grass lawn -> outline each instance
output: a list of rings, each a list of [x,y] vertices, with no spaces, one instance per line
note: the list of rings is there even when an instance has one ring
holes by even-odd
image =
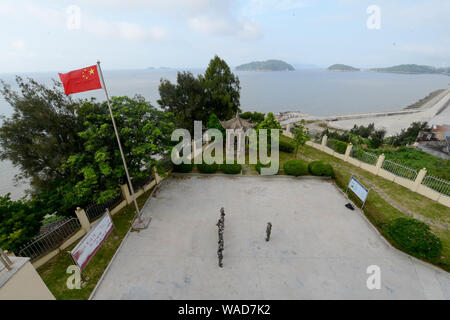
[[[117,249],[130,228],[130,223],[134,220],[135,214],[134,204],[130,204],[117,213],[112,217],[115,228],[108,237],[84,270],[83,275],[89,278],[85,286],[78,290],[74,289],[71,290],[67,288],[66,283],[67,279],[70,275],[66,273],[67,267],[73,263],[68,253],[63,251],[51,260],[37,270],[40,275],[47,286],[53,294],[59,300],[87,300]],[[136,199],[140,209],[142,208],[153,189],[153,188]],[[77,244],[74,244],[66,250],[70,251]]]

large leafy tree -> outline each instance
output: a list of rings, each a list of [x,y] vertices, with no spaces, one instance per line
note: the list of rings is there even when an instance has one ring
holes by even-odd
[[[60,167],[69,157],[72,153],[82,151],[82,140],[77,134],[83,127],[83,119],[78,116],[77,111],[81,102],[65,95],[60,84],[56,83],[50,88],[31,79],[24,80],[20,77],[15,77],[20,92],[13,91],[10,86],[2,81],[3,87],[0,91],[5,99],[13,108],[13,115],[9,118],[2,117],[3,123],[0,129],[0,160],[10,159],[19,169],[21,174],[18,178],[29,178],[34,190],[38,191],[49,186],[56,179],[61,179],[66,176]]]
[[[165,79],[162,79],[159,87],[160,99],[157,101],[163,110],[170,111],[175,115],[177,126],[188,129],[193,134],[194,120],[207,122],[211,114],[216,114],[219,119],[226,120],[234,116],[239,109],[240,89],[239,79],[232,73],[225,61],[216,56],[210,63],[204,75],[194,77],[192,73],[186,71],[178,73],[176,85]]]
[[[242,119],[246,119],[251,122],[257,125],[265,119],[265,115],[264,113],[254,112],[247,112],[241,113],[240,116]]]
[[[165,79],[161,79],[159,88],[160,98],[157,102],[161,107],[164,110],[172,112],[175,116],[177,126],[188,129],[192,135],[194,126],[194,120],[199,120],[206,121],[208,118],[208,113],[204,108],[204,103],[205,99],[202,84],[198,78],[194,77],[192,73],[184,71],[186,72],[178,72],[177,79],[177,83],[173,84],[169,81]]]
[[[59,185],[64,203],[67,208],[89,201],[95,201],[100,203],[117,195],[120,181],[125,183],[125,173],[115,135],[106,103],[99,104],[86,103],[78,110],[85,119],[84,130],[78,132],[84,143],[82,152],[71,155],[61,168],[69,174],[69,178]],[[175,126],[172,114],[157,110],[140,95],[133,98],[125,97],[112,97],[111,105],[118,129],[129,171],[133,181],[144,179],[150,175],[151,167],[158,164],[157,157],[167,155],[172,144],[170,137]]]
[[[206,100],[206,109],[217,115],[219,119],[226,120],[224,119],[229,119],[235,115],[240,109],[240,82],[237,76],[232,73],[227,63],[216,55],[210,62],[208,67],[205,72],[204,76],[200,76],[201,81],[205,90]]]
[[[281,125],[276,119],[273,113],[269,112],[264,120],[258,124],[257,129],[257,130],[262,129],[268,129],[268,136],[270,132],[270,129],[282,129]]]

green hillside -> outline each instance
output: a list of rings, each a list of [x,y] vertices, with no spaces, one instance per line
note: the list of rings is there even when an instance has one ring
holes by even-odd
[[[399,73],[422,74],[450,74],[450,68],[436,68],[431,66],[411,64],[404,64],[402,65],[398,65],[390,67],[382,68],[375,68],[369,69],[369,71],[378,72],[386,72]]]
[[[352,66],[341,64],[334,64],[327,68],[327,70],[332,71],[347,71],[347,72],[351,71],[353,72],[360,71],[360,69],[352,67]]]
[[[236,67],[236,70],[241,71],[293,71],[295,70],[293,66],[283,61],[279,60],[269,60],[265,61],[256,61],[245,64],[240,65]]]

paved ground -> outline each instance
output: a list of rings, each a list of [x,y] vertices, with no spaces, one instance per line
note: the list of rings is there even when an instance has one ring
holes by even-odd
[[[390,248],[358,211],[351,211],[344,207],[346,199],[331,182],[308,179],[296,179],[288,177],[227,177],[218,175],[205,177],[170,177],[144,210],[144,215],[151,215],[153,219],[148,229],[139,233],[130,233],[96,292],[93,299],[450,299],[450,274],[428,265]],[[217,221],[221,205],[226,208],[225,232],[224,269],[217,266]],[[366,270],[369,265],[378,265],[381,269],[381,290],[368,290],[366,284],[367,277]],[[265,228],[268,221],[273,223],[272,237],[269,243],[265,241]]]

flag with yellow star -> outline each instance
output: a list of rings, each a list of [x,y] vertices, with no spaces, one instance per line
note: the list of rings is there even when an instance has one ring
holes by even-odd
[[[59,72],[59,76],[63,84],[66,95],[81,92],[98,89],[102,88],[97,68],[97,64],[92,66],[76,70],[63,74]]]

